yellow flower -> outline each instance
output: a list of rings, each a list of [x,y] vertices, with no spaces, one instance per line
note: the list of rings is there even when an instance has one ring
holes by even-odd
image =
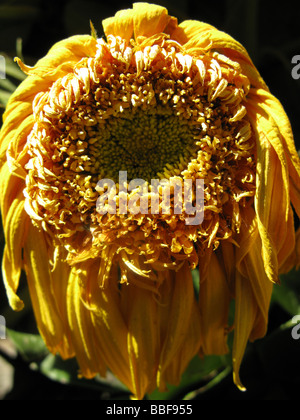
[[[6,110],[0,135],[1,183],[1,209],[6,242],[3,260],[3,275],[10,304],[14,310],[21,310],[24,304],[17,295],[20,272],[24,268],[39,330],[51,352],[58,353],[64,358],[77,357],[81,375],[89,379],[110,369],[139,399],[157,387],[163,391],[168,383],[177,384],[189,361],[196,355],[223,354],[228,352],[227,339],[229,330],[234,329],[233,356],[234,382],[243,390],[238,374],[247,342],[262,337],[266,332],[272,285],[277,282],[279,274],[299,264],[299,232],[297,248],[292,205],[300,217],[300,164],[288,119],[281,105],[269,91],[244,48],[228,35],[205,23],[194,21],[177,22],[163,7],[145,3],[135,3],[132,10],[123,10],[103,22],[106,40],[87,35],[74,36],[58,43],[32,68],[18,61],[21,68],[28,76],[11,97]],[[197,181],[204,180],[203,201],[204,219],[196,223],[184,199],[176,201],[176,185],[185,180],[193,181],[189,204],[195,209],[199,205],[196,187]],[[150,203],[154,193],[152,179],[169,181],[172,186],[165,198],[162,186],[158,189],[158,212],[151,211]],[[127,181],[141,179],[147,182],[148,190],[143,196],[119,178],[124,172],[128,175]],[[103,179],[112,181],[116,187],[111,201],[98,182]],[[200,276],[200,293],[196,297],[191,271],[198,268]],[[229,305],[235,300],[235,324],[228,325]],[[124,211],[124,205],[132,202],[137,210],[143,201],[146,211]],[[102,192],[107,199],[104,213],[97,206]]]

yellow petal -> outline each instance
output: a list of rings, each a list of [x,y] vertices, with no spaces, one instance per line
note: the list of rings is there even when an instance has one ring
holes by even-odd
[[[128,350],[131,370],[132,380],[134,387],[134,393],[138,399],[142,399],[146,392],[150,392],[150,389],[155,387],[155,375],[158,363],[159,351],[159,341],[158,316],[157,303],[153,294],[149,291],[131,285],[129,279],[129,285],[122,287],[122,298],[128,299],[131,303],[126,314],[128,329]]]
[[[197,45],[202,47],[206,46],[206,41],[205,34],[217,29],[213,26],[203,22],[191,20],[186,20],[179,24],[177,29],[173,32],[172,37],[181,44],[184,45],[188,43],[189,41],[193,40],[199,44]]]
[[[8,213],[15,200],[24,200],[23,191],[25,185],[24,181],[13,175],[10,171],[6,162],[2,167],[0,171],[0,175],[1,191],[0,197],[1,213],[3,221],[3,225],[5,225],[5,221]]]
[[[267,87],[254,65],[245,48],[237,41],[229,35],[219,30],[208,24],[198,21],[188,20],[181,23],[178,28],[173,32],[172,36],[185,47],[186,51],[201,50],[211,50],[219,52],[233,61],[238,62],[244,75],[247,76],[252,86],[261,87],[267,90]]]
[[[201,317],[201,329],[203,336],[203,350],[204,354],[225,354],[228,352],[227,341],[227,334],[229,307],[230,299],[230,295],[224,268],[221,264],[215,252],[214,251],[211,258],[207,277],[204,282],[200,281],[199,306]]]
[[[53,293],[51,274],[51,267],[49,263],[51,252],[48,248],[47,242],[43,232],[39,230],[29,222],[27,238],[24,247],[24,262],[31,299],[33,307],[39,330],[48,348],[54,353],[59,352],[65,339],[65,333],[60,315],[57,309],[56,298]]]
[[[116,13],[117,14],[113,17],[108,18],[102,21],[104,32],[107,38],[108,35],[119,36],[126,40],[128,42],[132,38],[133,34],[133,28],[134,14],[132,9],[128,9],[126,10],[122,10]]]
[[[0,173],[0,179],[5,195],[1,195],[1,210],[3,222],[3,227],[6,240],[2,264],[3,274],[3,278],[7,293],[10,305],[15,310],[21,310],[23,307],[23,303],[16,294],[18,288],[21,271],[23,266],[22,255],[22,250],[26,235],[29,219],[24,210],[24,197],[21,189],[22,183],[8,172],[5,164]]]
[[[277,145],[280,139],[280,145],[276,147],[275,143],[274,145],[276,151],[280,151],[281,155],[283,154],[287,162],[289,177],[291,200],[298,215],[300,218],[300,160],[296,149],[293,135],[289,120],[281,104],[270,92],[263,90],[254,90],[251,95],[255,94],[254,100],[265,112],[273,122],[273,125],[277,125],[280,135],[278,136]]]
[[[192,312],[192,316],[189,323],[187,324],[186,333],[186,337],[176,355],[171,362],[165,369],[161,378],[161,387],[163,387],[163,384],[170,384],[179,385],[182,375],[186,370],[188,365],[192,359],[199,351],[201,347],[203,335],[201,331],[201,325],[199,309],[196,301],[194,301]]]
[[[243,277],[237,270],[236,277],[235,306],[235,323],[234,328],[235,330],[232,354],[233,366],[233,376],[234,382],[240,390],[245,391],[246,389],[242,383],[239,374],[240,368],[247,344],[252,330],[256,315],[256,311],[257,309],[255,305],[250,283],[247,278]]]
[[[293,253],[289,255],[289,256],[284,262],[280,268],[280,274],[285,274],[292,270],[295,266],[298,270],[300,266],[300,227],[297,231],[294,239],[295,243],[295,247]]]
[[[145,3],[133,3],[133,9],[128,9],[117,12],[115,16],[106,19],[102,22],[104,30],[106,36],[111,35],[115,36],[120,36],[128,42],[134,35],[135,40],[139,37],[150,37],[157,34],[162,33],[167,26],[169,22],[173,20],[168,14],[167,10],[163,7],[157,5]]]
[[[279,267],[283,260],[278,260],[277,254],[281,251],[283,244],[287,245],[286,238],[289,233],[287,229],[291,216],[290,196],[289,173],[289,169],[286,155],[283,144],[283,137],[276,122],[273,118],[271,108],[268,115],[261,104],[259,95],[261,91],[254,91],[255,93],[251,93],[248,106],[248,113],[256,136],[257,148],[257,186],[255,199],[255,203],[259,230],[263,241],[263,252],[267,273],[270,280],[276,281]],[[287,246],[290,253],[293,249],[293,241]],[[280,254],[280,258],[286,258],[287,250],[283,250],[284,257]]]
[[[248,252],[244,257],[236,272],[235,289],[235,299],[236,303],[235,308],[235,315],[233,353],[234,382],[241,390],[245,390],[239,378],[239,370],[248,341],[252,341],[262,337],[266,334],[268,322],[268,314],[273,286],[272,282],[267,278],[261,252],[262,245],[258,231],[256,231],[252,245]]]
[[[87,378],[92,378],[99,372],[103,377],[106,373],[106,367],[105,365],[97,353],[97,347],[94,338],[94,334],[91,316],[91,312],[84,304],[82,298],[83,293],[82,286],[82,280],[80,271],[73,268],[70,274],[67,291],[67,310],[70,332],[70,338],[80,367],[80,371],[83,376]]]
[[[167,9],[161,6],[141,2],[141,3],[133,3],[134,25],[134,35],[136,40],[139,36],[150,37],[156,34],[163,32],[168,23],[170,19]]]
[[[259,338],[265,335],[268,321],[268,314],[273,286],[273,283],[269,281],[266,275],[260,249],[262,248],[260,237],[257,233],[255,242],[245,257],[241,266],[241,270],[244,277],[250,282],[253,293],[253,295],[258,307],[256,330],[251,331],[251,339]]]
[[[182,344],[189,345],[189,338],[187,335],[187,327],[192,320],[195,308],[194,303],[195,297],[191,272],[187,263],[175,274],[172,283],[166,282],[166,286],[170,287],[169,296],[162,292],[162,296],[170,302],[161,307],[162,317],[161,323],[164,327],[162,334],[163,339],[159,363],[159,367],[157,377],[157,382],[160,389],[164,389],[165,384],[164,373],[168,366],[173,362],[182,363],[179,357]],[[162,305],[165,303],[162,300]]]
[[[70,331],[67,310],[67,292],[70,276],[71,270],[70,266],[66,262],[66,257],[61,250],[62,255],[58,254],[59,255],[54,256],[55,260],[51,265],[50,279],[51,281],[51,290],[55,299],[55,307],[61,321],[63,334],[62,340],[60,341],[59,348],[59,352],[62,358],[66,359],[74,356],[74,350],[72,346],[72,342],[70,338]]]
[[[86,291],[82,294],[81,298],[90,314],[92,324],[90,324],[86,331],[94,341],[94,348],[97,353],[97,357],[93,361],[97,361],[106,366],[134,393],[134,386],[132,382],[127,346],[127,342],[128,328],[122,313],[121,298],[118,287],[118,271],[116,265],[112,269],[110,278],[107,282],[107,287],[101,288],[98,286],[100,281],[97,277],[99,270],[99,264],[97,262],[88,269],[87,276]]]
[[[42,86],[49,81],[54,82],[58,77],[62,77],[64,74],[73,70],[74,64],[78,63],[81,59],[94,55],[96,51],[96,42],[95,38],[89,35],[76,35],[58,42],[51,47],[46,56],[41,59],[32,67],[26,66],[17,58],[16,60],[21,68],[26,74],[36,76],[41,79],[36,79],[42,83],[35,86],[36,93],[42,91],[43,91]],[[42,81],[46,76],[47,80]]]

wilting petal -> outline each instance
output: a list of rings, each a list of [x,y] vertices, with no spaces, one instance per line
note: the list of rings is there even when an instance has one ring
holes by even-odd
[[[92,329],[95,342],[95,350],[98,354],[97,358],[101,364],[106,365],[134,394],[135,390],[135,385],[132,380],[127,345],[128,327],[122,313],[122,308],[120,292],[118,286],[118,274],[115,266],[106,288],[99,288],[95,281],[98,267],[96,262],[87,273],[87,289],[82,291],[86,308],[90,313],[92,324],[88,328]]]
[[[191,272],[186,263],[163,287],[169,288],[169,297],[165,291],[162,295],[166,301],[162,300],[161,305],[161,311],[162,341],[162,347],[160,355],[158,372],[157,377],[157,382],[160,389],[164,389],[166,381],[166,369],[171,365],[174,360],[178,363],[180,372],[185,367],[186,361],[178,358],[178,353],[186,341],[189,342],[191,353],[195,353],[198,351],[201,339],[200,334],[200,325],[199,328],[199,335],[196,335],[190,343],[188,333],[188,326],[193,320],[193,316],[198,317],[195,302],[195,296]],[[184,299],[181,298],[184,294]]]
[[[271,121],[273,121],[273,125],[277,126],[276,130],[281,134],[277,136],[277,143],[272,143],[277,153],[280,153],[282,157],[281,160],[286,159],[288,170],[290,185],[290,190],[291,200],[298,215],[300,218],[300,215],[298,211],[300,203],[300,166],[299,157],[295,145],[292,130],[288,119],[281,104],[270,92],[258,90],[254,98],[255,101],[266,114]]]
[[[30,221],[24,209],[24,204],[23,197],[19,197],[14,200],[7,213],[6,218],[6,222],[4,229],[6,240],[2,264],[3,278],[9,302],[12,308],[17,311],[23,309],[24,304],[16,294],[19,285],[19,281],[23,264],[22,257],[22,248],[24,244],[27,228]]]
[[[258,160],[257,167],[257,176],[256,205],[258,225],[263,242],[263,255],[268,276],[271,281],[277,281],[278,269],[281,261],[278,262],[278,254],[284,244],[287,233],[288,221],[291,216],[288,167],[282,143],[280,142],[281,136],[278,130],[278,127],[268,114],[267,116],[264,111],[256,105],[256,114],[254,114],[254,109],[248,112],[251,116],[253,126],[256,131]],[[292,252],[293,246],[293,240],[290,244],[290,252]],[[286,223],[278,223],[279,220]]]
[[[27,277],[30,294],[33,307],[39,330],[46,344],[53,353],[60,352],[65,357],[69,357],[70,353],[68,350],[67,338],[64,329],[62,320],[57,306],[56,297],[53,293],[53,288],[51,276],[51,268],[49,265],[49,260],[51,257],[51,253],[48,248],[44,234],[29,222],[27,237],[24,246],[24,264]],[[56,278],[58,281],[59,275]]]
[[[34,67],[29,67],[23,64],[18,59],[18,63],[23,71],[27,74],[32,75],[37,77],[36,81],[40,84],[31,90],[29,87],[32,80],[25,79],[25,86],[27,86],[27,91],[32,93],[36,90],[36,94],[44,89],[39,89],[39,86],[43,87],[45,83],[53,82],[58,78],[65,75],[66,72],[70,71],[77,62],[82,58],[92,56],[96,51],[96,40],[92,36],[86,35],[75,35],[53,45],[46,56],[37,62]],[[45,80],[45,75],[48,78]]]
[[[235,300],[235,313],[234,338],[232,354],[233,364],[233,376],[235,384],[242,390],[246,390],[240,379],[239,372],[241,364],[245,351],[255,320],[257,308],[254,299],[250,283],[247,278],[245,278],[237,271],[235,283],[236,283]]]
[[[158,364],[160,345],[160,339],[158,326],[159,324],[157,302],[154,295],[151,291],[143,290],[134,286],[128,285],[123,286],[122,294],[122,298],[127,300],[128,309],[124,315],[127,319],[128,327],[128,351],[131,369],[132,381],[135,387],[134,393],[138,399],[142,398],[145,393],[155,389],[156,385],[156,372]]]
[[[95,342],[93,328],[92,329],[91,311],[84,305],[82,297],[83,292],[82,287],[82,273],[77,271],[76,269],[72,269],[68,283],[67,296],[67,310],[70,332],[70,340],[75,351],[81,374],[86,378],[93,378],[98,371],[101,375],[105,376],[106,372],[106,367],[101,359],[98,358],[97,349]]]
[[[202,282],[200,278],[199,306],[201,317],[201,331],[203,335],[203,350],[204,354],[224,354],[228,353],[227,341],[228,321],[230,297],[229,287],[227,281],[225,268],[221,264],[216,253],[213,253],[210,262],[206,279]]]
[[[241,362],[248,340],[254,341],[256,339],[263,337],[266,333],[268,321],[268,314],[273,285],[267,277],[263,261],[261,257],[261,241],[257,229],[253,236],[253,244],[247,254],[243,259],[236,273],[235,286],[236,287],[235,294],[236,307],[235,314],[235,323],[234,327],[235,331],[233,350],[233,363],[235,382],[242,390],[243,388],[239,376],[239,370]]]
[[[197,49],[204,50],[213,49],[219,52],[233,61],[239,63],[244,73],[248,78],[253,86],[258,87],[266,88],[266,85],[253,64],[245,48],[240,43],[224,32],[218,30],[209,24],[197,21],[192,21],[188,20],[181,23],[178,28],[173,34],[174,38],[184,45],[189,50]]]

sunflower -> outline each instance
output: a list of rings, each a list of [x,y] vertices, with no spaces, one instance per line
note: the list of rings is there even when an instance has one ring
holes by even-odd
[[[88,378],[111,371],[123,382],[138,400],[156,388],[162,391],[170,384],[178,384],[185,369],[195,355],[219,355],[228,353],[228,333],[234,331],[232,354],[234,383],[241,389],[245,389],[238,374],[247,343],[265,335],[273,284],[278,282],[279,275],[299,264],[299,233],[295,233],[294,210],[300,216],[300,164],[288,118],[279,102],[270,92],[244,47],[228,35],[205,23],[191,20],[180,23],[163,7],[145,3],[134,3],[132,9],[122,10],[103,22],[105,37],[98,39],[95,34],[74,36],[57,43],[33,68],[16,59],[27,76],[11,97],[6,109],[0,136],[0,154],[1,210],[6,241],[2,267],[7,294],[11,307],[18,311],[24,306],[17,294],[21,270],[25,270],[33,308],[40,333],[51,352],[60,354],[63,359],[77,357],[81,376]],[[189,200],[177,200],[176,186],[190,180]],[[143,180],[146,191],[141,196],[139,188],[129,188],[131,180]],[[150,204],[155,192],[152,180],[158,180],[156,212]],[[192,271],[199,271],[199,295],[195,293]],[[234,323],[229,325],[229,309],[233,301],[235,306]],[[101,179],[113,184],[111,200]],[[106,211],[99,211],[99,200],[103,197]],[[197,219],[196,207],[202,208],[203,217]],[[202,186],[199,201],[197,184]],[[120,173],[128,176],[120,181]]]

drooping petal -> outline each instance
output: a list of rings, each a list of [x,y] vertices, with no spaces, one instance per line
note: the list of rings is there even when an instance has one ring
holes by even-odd
[[[92,327],[91,311],[87,309],[83,302],[82,295],[83,295],[82,284],[82,273],[80,270],[73,268],[70,274],[67,291],[67,300],[66,302],[70,333],[70,340],[74,349],[81,373],[85,378],[93,378],[98,372],[105,377],[106,371],[106,367],[102,360],[98,357],[98,353],[94,337],[95,334]]]
[[[131,369],[132,381],[135,387],[134,393],[138,399],[142,398],[145,393],[155,389],[156,384],[155,379],[158,362],[160,346],[160,341],[158,325],[159,325],[157,305],[155,297],[151,291],[141,289],[131,285],[129,279],[129,284],[122,287],[122,299],[128,300],[128,310],[125,315],[128,325],[128,351]]]
[[[39,82],[35,88],[30,89],[29,87],[32,80],[25,79],[25,86],[22,85],[19,89],[19,93],[26,85],[26,90],[35,96],[35,94],[43,90],[43,86],[48,83],[56,80],[72,70],[75,64],[77,64],[81,59],[94,55],[96,51],[96,42],[95,38],[89,35],[75,35],[54,44],[48,52],[46,56],[41,59],[32,67],[26,66],[18,59],[18,63],[23,71],[27,74],[37,77],[36,82]]]
[[[110,279],[107,283],[106,287],[102,288],[98,286],[97,274],[99,270],[99,264],[97,261],[87,270],[86,287],[82,291],[82,299],[91,319],[91,324],[87,325],[88,329],[86,331],[88,335],[92,331],[94,342],[94,350],[97,354],[96,359],[100,363],[109,369],[135,394],[135,385],[132,379],[127,343],[128,331],[128,326],[122,312],[122,307],[120,291],[118,287],[118,271],[116,265],[112,270]]]
[[[232,352],[233,370],[233,376],[234,382],[240,390],[245,391],[246,389],[242,383],[239,374],[240,368],[245,351],[255,320],[257,307],[255,305],[254,299],[250,283],[247,278],[244,278],[237,270],[235,282],[236,286],[235,297],[235,312],[234,339]]]
[[[172,33],[173,37],[185,47],[189,51],[193,51],[201,50],[205,51],[212,50],[219,52],[233,61],[238,62],[242,70],[243,74],[247,76],[253,86],[267,89],[267,86],[257,70],[248,54],[247,50],[237,41],[228,34],[218,30],[214,27],[208,24],[198,21],[188,20],[181,23],[178,28]]]
[[[264,336],[266,334],[268,322],[268,314],[272,292],[273,284],[267,277],[263,261],[261,257],[261,252],[262,248],[260,236],[257,229],[252,236],[252,245],[248,252],[243,258],[236,271],[235,288],[235,297],[236,305],[235,314],[233,354],[233,358],[234,380],[238,387],[243,390],[245,389],[242,384],[239,377],[239,370],[248,340],[253,341]]]
[[[253,98],[253,105],[263,110],[267,116],[268,120],[272,123],[273,127],[277,126],[276,132],[280,133],[277,137],[277,143],[273,142],[272,143],[282,163],[286,159],[289,178],[290,198],[298,215],[300,218],[300,164],[299,157],[297,152],[291,127],[289,120],[281,104],[269,91],[259,89],[261,90],[255,90],[250,94]]]
[[[290,235],[290,231],[287,230],[290,225],[292,209],[290,203],[289,170],[285,152],[283,146],[283,139],[276,124],[271,115],[267,114],[257,101],[255,105],[250,100],[249,114],[257,140],[257,185],[255,201],[259,231],[263,242],[263,255],[268,276],[271,281],[277,281],[278,271],[281,264],[294,247],[294,239]],[[278,260],[284,243],[289,247],[284,250],[282,260]],[[285,243],[287,234],[292,239],[289,244]]]
[[[213,253],[210,262],[206,279],[202,282],[200,278],[199,306],[201,317],[201,329],[203,336],[203,350],[204,354],[219,354],[219,355],[228,353],[227,338],[228,317],[229,313],[230,293],[227,281],[225,270],[218,258],[216,253]]]
[[[53,288],[51,274],[51,269],[49,262],[52,252],[48,249],[47,240],[44,233],[40,231],[29,222],[27,237],[24,246],[24,264],[32,303],[39,330],[47,346],[53,353],[60,352],[63,357],[68,357],[71,352],[68,351],[68,347],[66,332],[56,302],[56,297],[53,293]]]
[[[176,355],[171,362],[166,368],[163,373],[162,377],[160,378],[161,382],[160,385],[163,390],[163,384],[170,384],[179,385],[182,375],[185,371],[188,365],[193,358],[198,353],[202,343],[203,335],[201,328],[201,322],[199,309],[196,301],[194,301],[192,312],[192,316],[186,330],[186,340],[183,341],[181,346]]]
[[[22,257],[22,250],[26,235],[27,227],[30,222],[28,216],[24,210],[24,204],[23,197],[19,195],[12,203],[7,213],[5,220],[4,230],[6,241],[2,264],[3,280],[5,285],[8,298],[10,305],[14,310],[18,311],[22,309],[24,305],[20,298],[17,295],[17,291],[19,284],[20,277],[23,264]]]
[[[179,359],[180,351],[184,343],[192,345],[190,351],[196,353],[199,349],[201,340],[200,335],[200,326],[199,333],[190,343],[187,333],[189,324],[193,321],[193,315],[197,320],[197,308],[195,304],[195,296],[191,272],[187,263],[179,271],[171,275],[170,281],[166,282],[164,286],[169,288],[169,295],[163,292],[162,295],[166,301],[161,301],[161,324],[162,328],[161,333],[163,337],[157,376],[157,384],[160,389],[164,389],[166,382],[166,377],[165,370],[176,360],[180,366],[178,370],[181,371],[185,367],[186,360]]]

